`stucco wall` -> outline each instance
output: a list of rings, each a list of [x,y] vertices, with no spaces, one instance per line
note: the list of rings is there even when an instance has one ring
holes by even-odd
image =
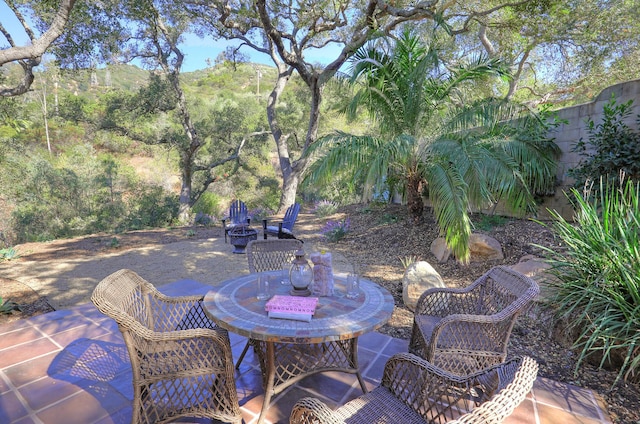
[[[623,103],[633,99],[632,110],[627,123],[631,128],[638,129],[636,118],[640,113],[640,79],[618,84],[604,89],[593,102],[574,106],[557,111],[558,118],[568,122],[561,125],[550,134],[561,149],[562,155],[560,159],[557,180],[559,185],[555,196],[545,199],[538,212],[538,219],[549,219],[548,209],[555,210],[568,220],[572,217],[573,211],[564,193],[572,187],[573,182],[567,175],[568,170],[577,166],[580,161],[580,156],[572,150],[579,139],[588,140],[589,134],[587,130],[587,119],[592,119],[596,124],[602,121],[604,107],[611,99],[612,94],[615,96],[617,103]]]

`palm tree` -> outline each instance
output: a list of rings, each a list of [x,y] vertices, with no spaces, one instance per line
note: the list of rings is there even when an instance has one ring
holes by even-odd
[[[347,110],[352,118],[363,105],[378,125],[379,132],[375,135],[356,135],[340,132],[322,138],[312,151],[316,159],[306,177],[306,183],[322,183],[347,169],[364,182],[367,190],[394,189],[402,193],[414,222],[419,222],[423,213],[423,193],[428,192],[440,228],[454,254],[461,260],[468,259],[468,241],[471,231],[470,210],[503,200],[515,210],[525,210],[534,204],[532,188],[536,191],[553,183],[557,147],[534,128],[544,122],[531,113],[506,102],[493,99],[470,103],[465,100],[465,90],[473,82],[486,82],[491,76],[508,77],[504,65],[497,60],[481,57],[442,73],[437,51],[423,46],[413,34],[405,31],[389,53],[369,45],[354,56],[350,82],[357,90]],[[533,131],[534,137],[525,136]]]

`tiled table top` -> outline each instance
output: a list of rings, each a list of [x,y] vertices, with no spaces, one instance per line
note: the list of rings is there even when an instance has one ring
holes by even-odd
[[[361,295],[355,300],[340,296],[320,297],[316,310],[311,322],[277,319],[269,318],[264,308],[266,301],[256,299],[257,273],[232,279],[211,290],[205,295],[204,306],[215,322],[222,327],[240,335],[258,340],[297,343],[317,343],[355,338],[378,328],[388,321],[394,309],[394,302],[390,292],[365,278],[360,280]],[[275,281],[271,284],[273,294],[288,294],[290,287]],[[337,274],[334,278],[339,293],[343,291],[345,277]]]

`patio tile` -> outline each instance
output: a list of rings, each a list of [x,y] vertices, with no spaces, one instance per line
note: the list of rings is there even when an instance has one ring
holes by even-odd
[[[63,400],[57,403],[53,404],[37,413],[38,418],[43,422],[49,424],[68,424],[72,422],[77,423],[92,423],[102,419],[110,414],[119,410],[128,401],[115,393],[111,393],[103,398],[96,398],[93,394],[86,391],[79,391],[74,395]]]
[[[68,311],[59,311],[5,325],[0,327],[0,408],[0,423],[21,424],[124,424],[130,422],[132,397],[131,370],[124,342],[115,322],[99,313],[90,303]],[[511,424],[601,424],[610,422],[604,412],[605,404],[590,390],[557,382],[539,377],[535,384],[533,391],[504,423]],[[286,423],[292,407],[299,398],[314,395],[334,408],[362,394],[355,375],[335,372],[329,372],[308,377],[274,397],[267,415],[267,423]],[[407,352],[407,341],[392,338],[380,333],[368,333],[359,338],[359,359],[363,376],[369,389],[378,386],[386,360],[396,352]],[[263,401],[262,378],[255,354],[250,350],[236,375],[236,386],[246,424],[255,423]],[[208,288],[189,279],[162,287],[165,291],[179,293],[204,291]],[[229,334],[235,361],[246,344],[246,338]],[[193,424],[199,420],[182,420]]]
[[[15,392],[6,392],[0,395],[0,423],[13,423],[28,415],[28,411],[22,403]]]
[[[590,390],[567,384],[562,384],[558,382],[544,378],[539,378],[534,382],[533,392],[537,403],[554,407],[568,411],[568,412],[582,416],[600,418],[598,408],[593,395]]]
[[[24,343],[32,341],[36,339],[44,337],[43,333],[39,331],[35,328],[31,326],[23,326],[25,327],[20,327],[11,331],[0,334],[0,351],[7,348]]]
[[[18,364],[7,368],[3,371],[13,386],[19,388],[47,375],[47,372],[50,364],[58,353],[59,352],[53,352]]]
[[[48,377],[44,377],[37,380],[30,384],[22,386],[18,391],[26,401],[29,407],[33,410],[37,410],[42,409],[67,397],[82,391],[83,389],[71,383]]]
[[[4,349],[0,353],[0,369],[6,368],[32,358],[47,354],[55,351],[59,351],[61,348],[48,339],[44,338],[39,338],[30,342],[22,343],[16,346]]]

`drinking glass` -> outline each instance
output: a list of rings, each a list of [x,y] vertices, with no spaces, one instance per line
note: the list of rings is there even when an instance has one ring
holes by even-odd
[[[260,300],[266,300],[270,298],[269,283],[268,275],[259,272],[258,277],[257,298]]]
[[[347,275],[346,292],[346,297],[350,299],[354,299],[359,297],[360,293],[359,284],[359,275],[354,273],[350,273]]]

